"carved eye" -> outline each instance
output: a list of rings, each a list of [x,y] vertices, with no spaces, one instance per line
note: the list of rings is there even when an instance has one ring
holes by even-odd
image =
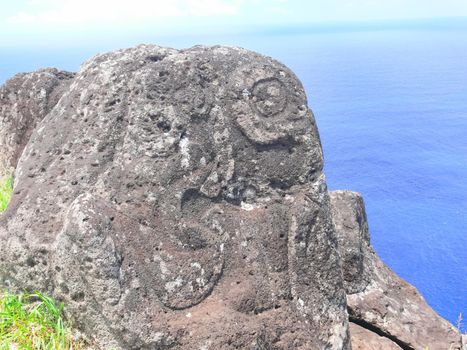
[[[252,104],[258,113],[265,117],[273,116],[283,111],[287,104],[287,95],[286,90],[282,82],[275,78],[268,78],[270,79],[259,80],[254,86],[252,90]]]

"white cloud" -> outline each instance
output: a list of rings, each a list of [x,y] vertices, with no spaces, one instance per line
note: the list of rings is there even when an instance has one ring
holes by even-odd
[[[28,0],[27,9],[7,18],[9,24],[20,24],[63,25],[104,24],[110,22],[121,22],[125,23],[142,21],[154,19],[168,18],[234,15],[238,13],[245,0],[129,0]]]
[[[313,0],[132,0],[15,0],[4,6],[0,15],[0,32],[36,34],[37,33],[50,33],[50,37],[60,36],[62,32],[73,32],[104,33],[103,28],[112,29],[112,33],[120,31],[124,33],[150,29],[170,30],[170,32],[189,32],[191,27],[211,27],[212,31],[222,30],[230,26],[252,26],[305,23],[381,20],[433,17],[442,17],[467,15],[467,0]],[[0,40],[6,40],[6,35]]]

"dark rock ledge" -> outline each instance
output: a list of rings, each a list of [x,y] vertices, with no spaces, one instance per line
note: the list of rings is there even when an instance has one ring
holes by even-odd
[[[239,48],[198,46],[180,51],[149,44],[92,57],[76,74],[50,69],[14,76],[0,90],[0,177],[15,168],[15,191],[8,210],[0,216],[0,287],[12,290],[40,290],[66,302],[69,319],[100,348],[131,349],[342,349],[461,349],[461,334],[431,309],[415,289],[395,275],[376,255],[371,246],[363,201],[358,194],[347,191],[328,192],[323,171],[323,158],[318,132],[301,83],[287,67],[267,57]]]
[[[461,348],[459,331],[430,308],[416,288],[400,278],[381,261],[370,244],[370,238],[363,199],[359,193],[348,191],[331,191],[332,214],[338,238],[338,245],[340,254],[343,261],[343,271],[346,291],[352,341],[355,349],[367,349],[362,345],[355,345],[366,343],[369,332],[373,333],[373,340],[368,342],[378,344],[377,338],[385,345],[384,349],[455,349]],[[378,349],[372,344],[368,349]],[[393,342],[390,346],[388,341]]]

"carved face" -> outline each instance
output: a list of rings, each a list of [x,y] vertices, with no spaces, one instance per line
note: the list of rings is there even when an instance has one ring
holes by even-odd
[[[323,165],[321,147],[313,116],[307,105],[305,93],[301,85],[294,75],[284,67],[258,64],[258,67],[241,67],[235,72],[232,89],[242,89],[242,97],[233,103],[231,113],[236,122],[237,126],[250,143],[248,150],[251,155],[245,152],[237,157],[239,172],[244,172],[247,177],[256,177],[261,176],[268,181],[278,183],[285,187],[309,182],[314,173],[321,170]],[[258,161],[255,171],[249,173],[251,166],[250,162]]]
[[[304,90],[295,76],[286,67],[260,56],[255,64],[239,64],[233,57],[231,73],[228,77],[219,77],[220,63],[210,58],[196,63],[179,60],[172,62],[168,57],[166,64],[177,66],[170,71],[184,73],[173,77],[161,66],[158,73],[150,69],[145,76],[145,85],[153,88],[145,95],[135,99],[144,99],[146,107],[145,116],[135,115],[134,127],[130,126],[130,134],[137,146],[143,144],[146,157],[139,156],[134,164],[135,177],[147,174],[153,178],[154,186],[130,189],[128,197],[137,198],[136,191],[151,204],[137,210],[152,232],[151,242],[136,237],[132,254],[142,267],[140,273],[150,281],[148,288],[153,289],[163,304],[174,309],[183,309],[197,304],[210,294],[226,268],[231,272],[254,266],[250,283],[251,292],[259,288],[271,291],[257,303],[270,303],[279,296],[284,299],[289,292],[287,277],[289,218],[296,194],[304,188],[318,197],[323,190],[321,172],[323,162],[320,143],[313,117],[307,105]],[[272,286],[264,279],[255,276],[268,274],[268,269],[272,269],[278,276]],[[161,135],[145,145],[141,140],[150,139],[155,131]],[[233,302],[236,308],[243,309],[241,298]],[[122,198],[122,208],[127,206]],[[135,212],[130,205],[128,211]],[[200,84],[192,84],[198,79]]]
[[[63,97],[29,143],[18,168],[18,195],[10,208],[15,214],[11,224],[0,226],[0,233],[9,231],[12,237],[5,261],[16,261],[20,255],[24,265],[4,268],[14,274],[11,279],[29,287],[29,276],[34,276],[32,289],[47,288],[50,284],[84,322],[90,334],[94,332],[92,320],[99,325],[99,336],[135,342],[133,347],[124,345],[120,348],[157,348],[162,342],[161,334],[178,334],[178,330],[197,329],[183,337],[196,337],[202,327],[220,341],[225,341],[225,329],[235,328],[239,339],[252,339],[251,330],[289,323],[294,330],[284,348],[300,348],[293,345],[301,333],[303,348],[327,348],[310,337],[310,331],[321,329],[326,337],[345,328],[345,296],[342,288],[333,288],[341,279],[335,248],[326,187],[322,173],[323,159],[317,130],[301,84],[287,68],[273,60],[241,49],[197,47],[184,51],[143,46],[97,57],[85,64]],[[48,255],[48,263],[28,266],[29,248],[24,242]],[[259,323],[251,315],[277,309],[261,316]],[[194,318],[188,319],[180,309],[189,309]],[[202,348],[202,335],[198,344],[190,348]],[[86,305],[98,305],[92,311]],[[215,348],[227,348],[220,342]],[[41,213],[30,218],[30,212]]]

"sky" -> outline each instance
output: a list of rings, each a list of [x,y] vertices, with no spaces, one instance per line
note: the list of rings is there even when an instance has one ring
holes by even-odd
[[[135,37],[150,32],[159,35],[191,35],[195,33],[216,34],[252,31],[268,28],[329,23],[335,24],[353,22],[378,21],[467,16],[467,0],[298,0],[126,0],[18,0],[14,1],[2,1],[2,10],[0,14],[0,47],[17,47],[26,46],[45,47],[96,43],[121,38]]]

